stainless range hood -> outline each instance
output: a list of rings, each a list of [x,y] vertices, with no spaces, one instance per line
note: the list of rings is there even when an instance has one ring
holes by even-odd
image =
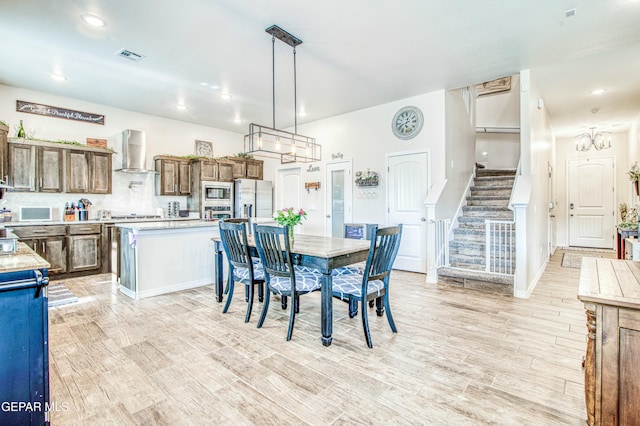
[[[122,132],[122,168],[115,171],[131,173],[156,173],[152,170],[146,169],[146,136],[144,131],[142,131],[127,129]]]

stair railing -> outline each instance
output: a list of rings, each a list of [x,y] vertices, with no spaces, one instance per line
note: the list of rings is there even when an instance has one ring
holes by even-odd
[[[436,269],[445,266],[449,266],[449,240],[448,236],[451,222],[450,219],[440,219],[431,221],[433,225],[435,252],[435,265]]]
[[[514,275],[515,257],[515,234],[514,221],[492,220],[485,220],[485,256],[486,272],[510,275]]]

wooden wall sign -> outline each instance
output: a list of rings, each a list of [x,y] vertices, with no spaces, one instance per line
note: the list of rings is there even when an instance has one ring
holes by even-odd
[[[58,118],[87,122],[97,124],[104,125],[105,121],[105,116],[103,115],[67,109],[19,100],[16,100],[16,111]]]
[[[478,96],[504,91],[507,91],[511,89],[511,76],[501,78],[476,85],[476,88]]]

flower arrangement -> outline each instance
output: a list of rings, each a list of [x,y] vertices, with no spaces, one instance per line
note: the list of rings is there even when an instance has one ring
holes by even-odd
[[[280,225],[292,227],[300,223],[303,218],[306,219],[307,213],[302,209],[296,210],[292,207],[276,210],[273,216],[274,220],[280,224]]]

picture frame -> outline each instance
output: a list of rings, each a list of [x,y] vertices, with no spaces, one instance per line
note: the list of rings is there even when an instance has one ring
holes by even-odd
[[[213,143],[209,141],[195,140],[195,155],[201,157],[214,158]]]

